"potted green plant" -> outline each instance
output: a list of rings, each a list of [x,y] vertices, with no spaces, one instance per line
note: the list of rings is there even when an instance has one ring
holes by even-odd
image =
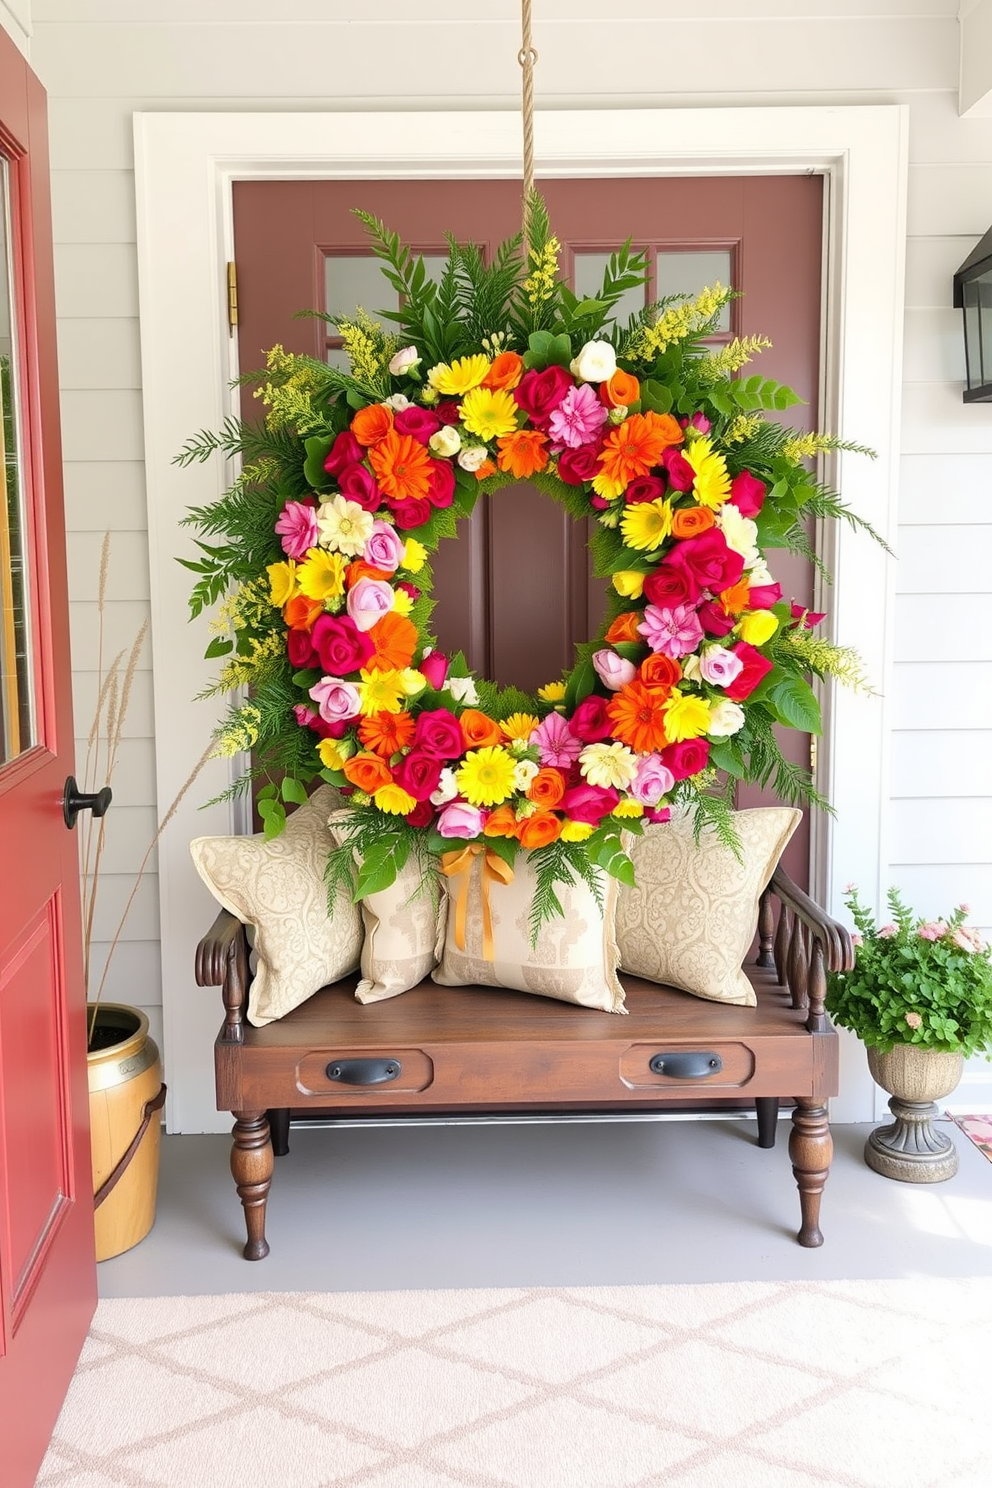
[[[856,964],[852,970],[829,975],[827,1008],[836,1023],[853,1031],[866,1045],[869,1067],[876,1082],[889,1092],[893,1122],[870,1133],[864,1154],[868,1165],[885,1176],[915,1183],[946,1180],[957,1170],[957,1153],[951,1138],[933,1126],[937,1100],[951,1093],[959,1082],[965,1057],[992,1049],[992,959],[978,932],[964,923],[969,906],[960,904],[947,919],[928,920],[915,916],[895,888],[887,893],[892,920],[879,927],[852,885],[845,900],[856,925]]]

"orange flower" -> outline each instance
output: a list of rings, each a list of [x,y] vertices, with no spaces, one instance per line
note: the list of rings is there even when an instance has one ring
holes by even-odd
[[[346,588],[350,589],[362,578],[368,578],[376,580],[390,582],[393,578],[393,574],[379,569],[358,558],[346,566],[344,578]]]
[[[632,374],[618,368],[611,377],[600,385],[600,400],[606,407],[628,407],[640,398],[640,385],[638,379]]]
[[[641,619],[641,614],[637,612],[626,612],[617,616],[606,631],[605,640],[610,643],[625,642],[640,643],[643,637],[638,633],[637,626]]]
[[[358,728],[359,738],[366,748],[382,758],[387,760],[412,742],[415,725],[413,718],[407,711],[396,713],[375,713],[363,717]]]
[[[316,620],[324,611],[323,603],[301,593],[292,597],[283,607],[282,613],[286,624],[292,630],[307,631],[311,630]]]
[[[640,668],[640,680],[647,688],[667,690],[677,685],[682,675],[681,668],[676,661],[660,653],[653,653],[642,662]]]
[[[502,744],[504,743],[504,736],[499,724],[477,709],[466,709],[459,718],[466,749],[473,749]]]
[[[549,811],[539,810],[519,823],[518,838],[523,847],[531,850],[544,847],[557,840],[561,834],[563,823],[557,815]]]
[[[726,614],[740,614],[749,604],[749,583],[746,573],[735,585],[721,592],[719,596],[721,605]]]
[[[392,429],[369,450],[369,461],[385,495],[397,500],[416,498],[426,499],[431,483],[431,458],[425,448],[410,435],[399,435]]]
[[[599,460],[604,474],[623,489],[635,478],[646,474],[657,464],[664,449],[674,442],[669,436],[668,424],[676,422],[667,415],[660,416],[650,412],[631,415],[607,435]]]
[[[393,410],[384,404],[374,404],[357,411],[351,423],[351,432],[359,443],[367,447],[377,444],[392,431],[394,422]]]
[[[512,389],[518,385],[523,375],[524,368],[521,356],[513,351],[505,351],[495,358],[481,385],[489,390]]]
[[[547,468],[549,460],[546,435],[536,430],[520,430],[500,437],[497,441],[499,450],[498,459],[498,468],[521,480]]]
[[[546,767],[539,770],[533,779],[526,793],[528,798],[544,809],[550,809],[558,805],[565,793],[565,780],[560,770],[552,767]]]
[[[493,837],[513,837],[517,835],[518,825],[513,807],[508,804],[503,804],[491,811],[483,826],[483,835]]]
[[[418,633],[411,620],[390,610],[366,632],[375,647],[375,654],[367,663],[368,671],[400,671],[410,666],[418,640]]]
[[[619,689],[608,705],[607,712],[612,724],[614,737],[629,745],[637,753],[644,754],[663,749],[669,742],[664,727],[664,711],[669,695],[668,689],[648,688],[637,680]]]
[[[680,445],[684,442],[684,432],[678,420],[671,414],[651,415],[659,432],[664,436],[666,447]]]
[[[715,525],[715,515],[709,508],[697,505],[674,511],[672,522],[672,536],[679,539],[695,536],[707,530]]]
[[[475,473],[476,481],[481,481],[494,474],[497,468],[494,462],[487,459],[479,467]]]
[[[393,777],[385,762],[376,754],[356,754],[344,762],[342,770],[351,784],[370,795],[383,786],[391,784]]]

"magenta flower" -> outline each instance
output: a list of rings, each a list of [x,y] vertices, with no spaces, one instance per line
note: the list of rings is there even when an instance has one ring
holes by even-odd
[[[551,712],[531,735],[531,743],[538,747],[541,764],[553,766],[567,770],[576,762],[584,746],[583,741],[575,737],[564,718],[556,712]]]
[[[461,800],[456,800],[441,809],[437,820],[436,828],[439,835],[446,838],[456,838],[471,839],[481,834],[487,813]]]
[[[285,505],[275,525],[275,532],[280,536],[282,548],[290,559],[302,560],[310,548],[317,546],[318,540],[318,531],[314,507],[306,503],[289,501]]]
[[[703,630],[695,610],[685,605],[679,605],[673,609],[663,608],[650,604],[645,608],[644,617],[636,629],[645,636],[652,651],[665,655],[674,660],[694,652],[703,637]]]
[[[574,449],[590,443],[596,438],[608,418],[608,411],[601,403],[593,387],[588,383],[570,389],[560,404],[550,415],[549,430],[552,439],[562,445]]]

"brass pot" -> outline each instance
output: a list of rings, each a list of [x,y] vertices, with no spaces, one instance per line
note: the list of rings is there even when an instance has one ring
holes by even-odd
[[[149,1233],[155,1218],[161,1130],[159,1116],[165,1097],[158,1047],[148,1034],[148,1019],[141,1010],[121,1004],[101,1003],[97,1010],[91,1049],[87,1056],[97,1261],[104,1260],[131,1249]],[[93,1014],[92,1005],[88,1010],[88,1027]]]

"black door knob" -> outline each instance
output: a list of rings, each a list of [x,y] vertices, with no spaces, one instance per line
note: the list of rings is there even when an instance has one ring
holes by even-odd
[[[102,817],[110,806],[112,799],[111,787],[106,786],[96,793],[88,794],[79,792],[75,777],[69,776],[65,783],[63,799],[63,812],[65,823],[68,829],[74,829],[79,811],[90,810],[95,817]]]

